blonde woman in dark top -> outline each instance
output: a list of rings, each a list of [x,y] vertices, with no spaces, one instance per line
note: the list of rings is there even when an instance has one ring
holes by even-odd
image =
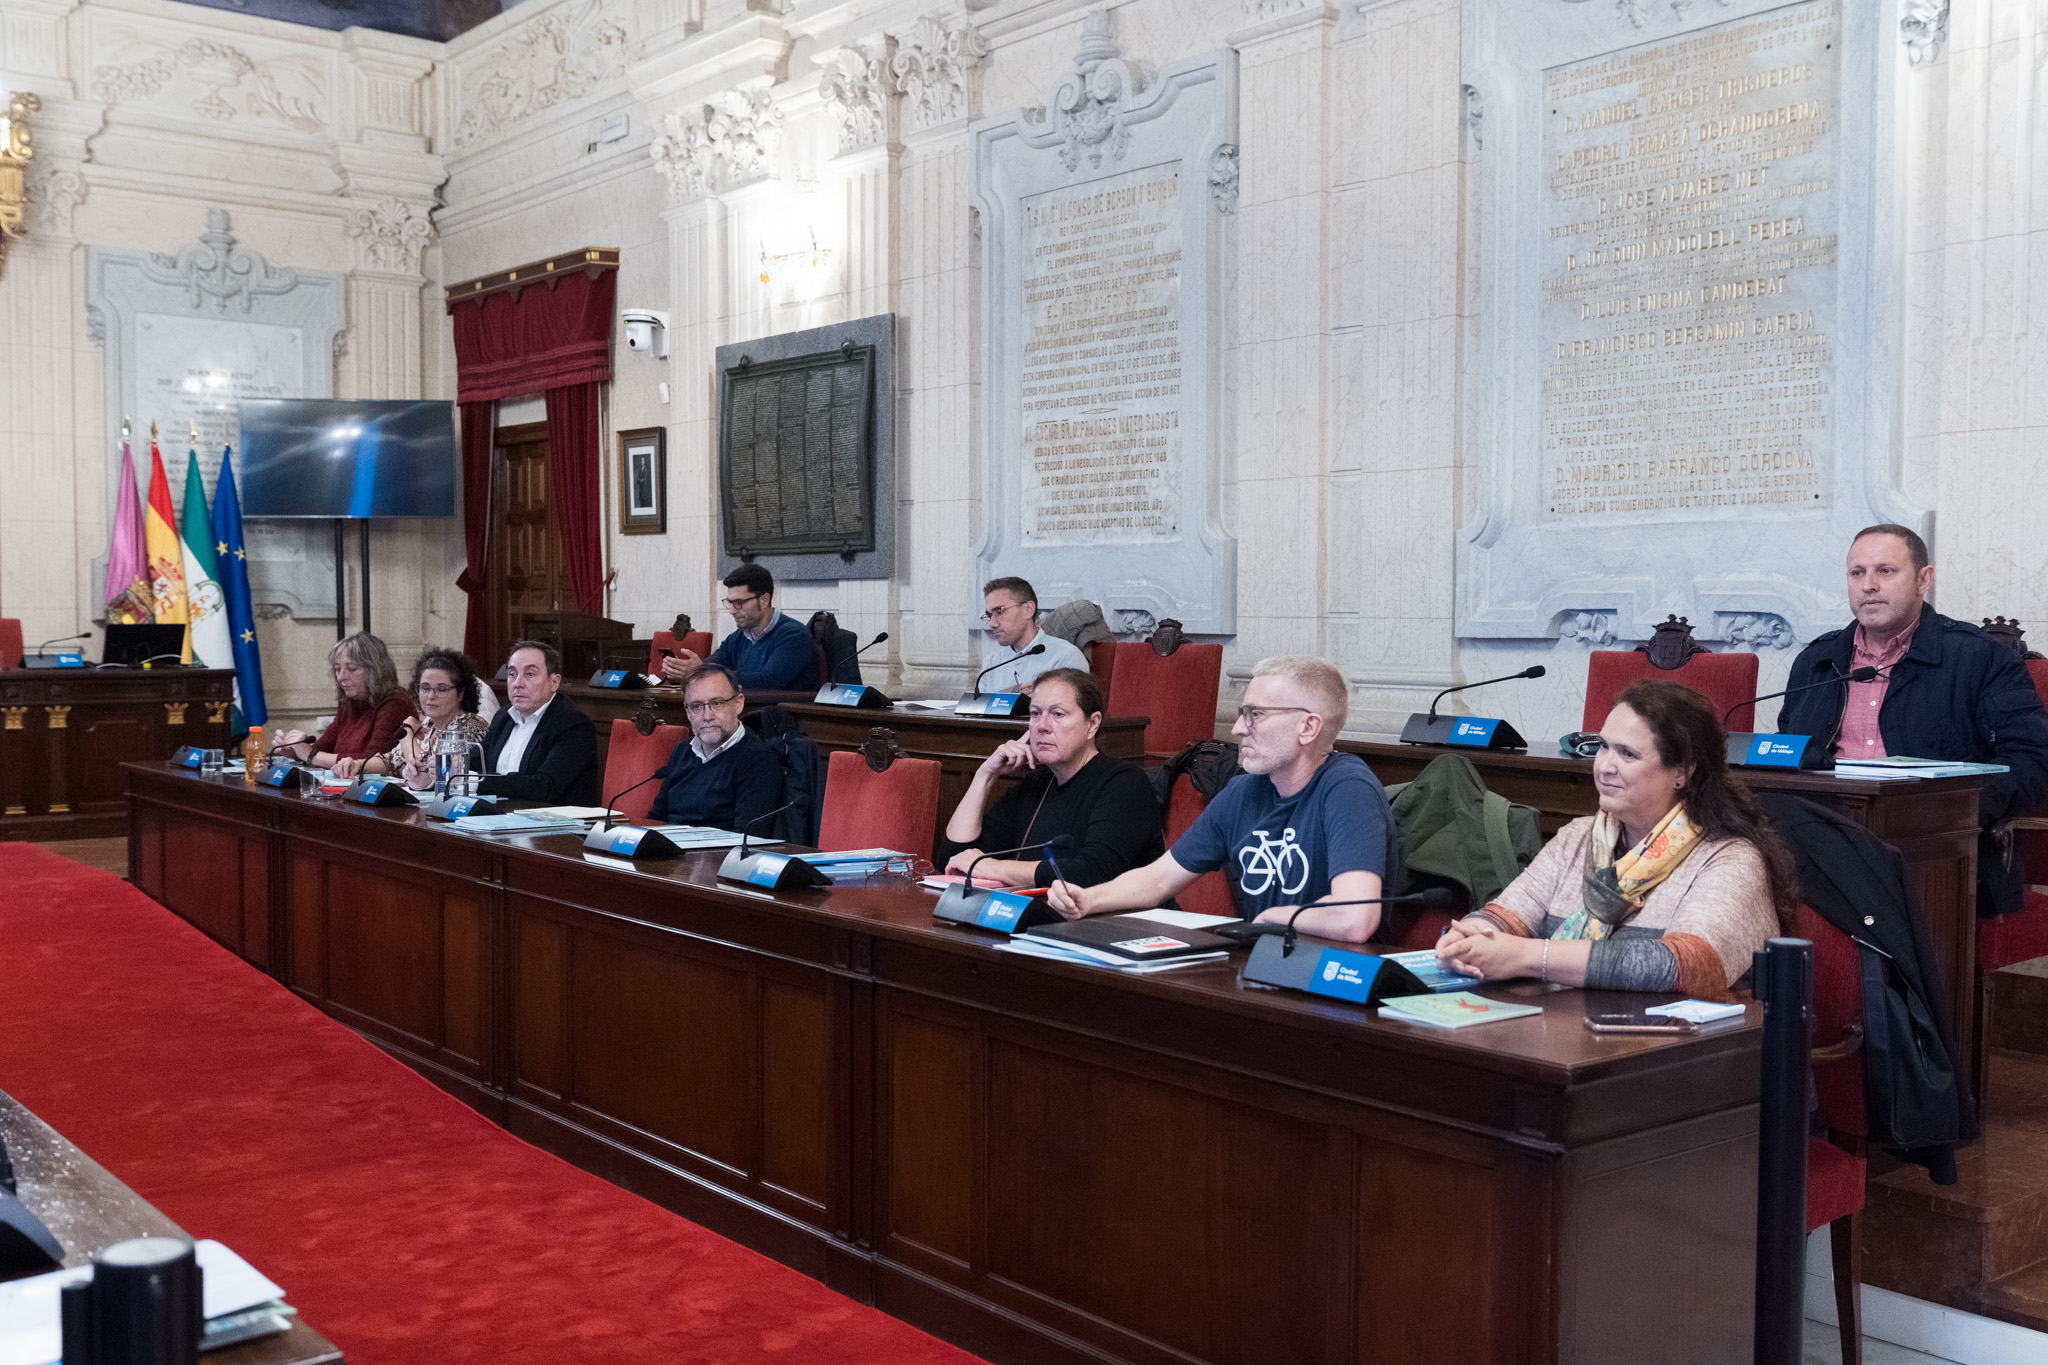
[[[328,662],[336,687],[337,712],[329,726],[315,739],[296,729],[279,734],[275,748],[311,762],[314,767],[330,768],[343,759],[359,761],[388,752],[397,741],[404,721],[416,712],[411,696],[400,684],[390,654],[381,639],[364,631],[340,640],[329,652]]]

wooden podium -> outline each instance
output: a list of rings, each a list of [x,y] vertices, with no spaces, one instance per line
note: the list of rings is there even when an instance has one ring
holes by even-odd
[[[536,640],[553,646],[562,656],[564,678],[586,678],[601,666],[602,646],[605,642],[633,640],[633,628],[630,624],[580,612],[562,611],[543,613],[527,613],[518,617],[518,638]]]

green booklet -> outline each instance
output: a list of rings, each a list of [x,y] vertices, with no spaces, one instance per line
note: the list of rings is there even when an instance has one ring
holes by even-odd
[[[1400,1021],[1453,1029],[1483,1023],[1541,1013],[1540,1006],[1502,1002],[1462,991],[1457,992],[1401,997],[1382,1003],[1379,1008],[1382,1017]]]

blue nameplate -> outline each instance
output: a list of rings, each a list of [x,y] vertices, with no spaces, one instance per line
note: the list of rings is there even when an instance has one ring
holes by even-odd
[[[786,866],[792,860],[790,855],[763,853],[754,856],[743,880],[747,883],[770,888],[776,887]]]
[[[603,832],[606,837],[600,851],[631,857],[650,830],[644,827],[623,825]]]
[[[1034,898],[1007,891],[991,891],[985,898],[973,922],[976,926],[1013,934],[1025,912],[1031,905]]]
[[[276,763],[267,767],[258,779],[258,784],[276,788],[297,788],[306,784],[307,778],[300,768],[290,763]]]
[[[621,687],[624,683],[628,670],[618,669],[616,670],[601,670],[590,679],[590,685],[600,687],[616,689]]]
[[[1495,718],[1459,717],[1455,719],[1445,742],[1451,745],[1484,748],[1490,746],[1501,721]]]
[[[181,746],[170,761],[176,766],[192,769],[197,769],[202,766],[203,750],[194,746]]]
[[[446,803],[443,819],[457,819],[469,816],[481,798],[477,796],[465,796]]]
[[[813,699],[813,704],[830,705],[872,709],[882,709],[892,705],[891,701],[876,689],[862,684],[827,684],[819,689]]]
[[[1020,693],[963,694],[956,705],[955,714],[1003,717],[1015,717],[1028,711],[1028,698]]]
[[[53,657],[48,666],[59,668],[85,668],[85,661],[82,653],[76,652],[62,652]]]
[[[1753,736],[1743,758],[1744,766],[1784,768],[1796,769],[1800,766],[1811,736],[1795,735],[1758,734]]]
[[[343,800],[372,806],[417,804],[417,799],[395,778],[380,776],[361,777],[351,784],[343,794]]]
[[[1375,955],[1325,948],[1321,952],[1303,989],[1312,993],[1362,1004],[1371,1003],[1373,983],[1385,960]]]

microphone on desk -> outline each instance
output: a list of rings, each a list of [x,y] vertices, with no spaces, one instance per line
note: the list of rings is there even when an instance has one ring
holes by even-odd
[[[1063,834],[1014,848],[982,852],[970,864],[962,882],[945,889],[933,911],[935,918],[1014,933],[1059,917],[1040,899],[1026,899],[1020,895],[1006,892],[1002,901],[991,904],[992,889],[977,889],[973,883],[973,875],[980,862],[992,857],[1006,857],[1042,848],[1048,855],[1071,848],[1076,842],[1073,836]],[[1000,912],[985,917],[984,911]]]
[[[1298,906],[1285,924],[1269,922],[1247,921],[1239,924],[1218,926],[1211,932],[1242,942],[1253,942],[1262,937],[1277,935],[1282,937],[1282,956],[1292,955],[1296,944],[1296,921],[1301,913],[1312,906],[1329,908],[1368,904],[1391,905],[1408,905],[1426,909],[1449,909],[1455,901],[1447,888],[1433,887],[1419,892],[1390,897],[1308,902]]]
[[[1027,657],[1044,654],[1045,650],[1044,642],[1040,642],[1008,659],[1001,660],[985,668],[977,675],[971,695],[975,697],[981,696],[980,683],[987,673]]]
[[[742,843],[728,853],[718,869],[719,878],[775,890],[796,888],[830,886],[830,877],[795,855],[766,853],[747,854],[752,828],[774,816],[803,804],[802,797],[742,822]]]
[[[33,652],[39,655],[45,651],[49,644],[89,639],[92,632],[86,631],[71,636],[57,637],[39,644]]]
[[[608,832],[612,827],[615,806],[618,800],[650,782],[666,775],[666,764],[645,777],[614,794],[606,803],[601,829]]]
[[[801,798],[788,802],[767,812],[762,813],[743,823],[742,828],[742,842],[739,848],[739,855],[742,859],[747,856],[747,850],[751,834],[751,828],[768,819],[801,804]]]
[[[970,864],[963,883],[969,890],[973,890],[973,872],[980,862],[992,857],[1005,857],[1039,848],[1050,854],[1069,849],[1075,842],[1072,835],[1061,834],[1044,841],[1023,845],[1016,848],[982,853]]]
[[[82,666],[82,659],[71,665],[65,665],[63,654],[52,658],[45,653],[49,645],[89,639],[91,633],[87,631],[75,635],[55,638],[38,645],[35,650],[25,655],[22,660],[22,666],[28,668],[52,668],[68,666]]]
[[[1437,705],[1450,694],[1505,681],[1542,678],[1548,670],[1542,665],[1533,665],[1519,672],[1444,689],[1435,696],[1427,713],[1415,713],[1410,716],[1400,736],[1400,742],[1418,744],[1448,744],[1496,750],[1526,748],[1526,741],[1504,720],[1473,717],[1438,716]]]
[[[1816,745],[1814,736],[1758,734],[1751,732],[1728,732],[1726,738],[1725,761],[1731,767],[1787,768],[1814,771],[1833,770],[1834,759],[1830,750],[1833,740],[1833,730]],[[1881,670],[1871,666],[1862,666],[1841,677],[1833,677],[1760,697],[1730,707],[1721,717],[1724,728],[1736,710],[1780,697],[1798,694],[1821,688],[1873,681]]]
[[[855,653],[855,659],[876,645],[887,641],[890,637],[889,632],[885,631],[879,633],[865,645],[860,647]]]

